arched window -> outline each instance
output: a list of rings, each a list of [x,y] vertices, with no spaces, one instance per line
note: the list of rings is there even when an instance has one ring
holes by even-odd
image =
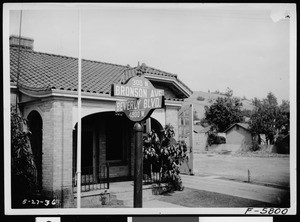
[[[28,121],[29,129],[31,133],[29,137],[30,137],[30,141],[33,154],[36,168],[36,176],[38,187],[40,190],[42,187],[42,138],[42,130],[43,126],[42,119],[40,115],[37,111],[32,111],[28,116]]]

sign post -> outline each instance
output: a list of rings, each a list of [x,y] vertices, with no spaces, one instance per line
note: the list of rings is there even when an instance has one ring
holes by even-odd
[[[135,150],[134,187],[134,208],[142,208],[142,194],[143,172],[143,127],[141,123],[144,120],[150,117],[154,109],[161,108],[164,106],[164,90],[156,89],[149,80],[140,75],[138,75],[131,78],[124,84],[112,84],[111,91],[112,96],[129,98],[127,100],[121,101],[117,101],[115,109],[116,114],[125,114],[131,121],[136,122],[134,126],[134,146]],[[142,67],[138,67],[138,73],[141,73],[145,66],[142,65]]]
[[[143,165],[143,149],[142,151],[143,143],[143,128],[141,124],[137,122],[136,122],[134,126],[134,137],[135,155],[135,159],[134,178],[134,208],[142,208],[142,191]]]

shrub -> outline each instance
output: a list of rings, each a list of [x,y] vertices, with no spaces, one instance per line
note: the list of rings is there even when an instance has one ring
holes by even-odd
[[[208,136],[208,140],[207,141],[209,146],[213,145],[214,144],[224,144],[226,143],[226,139],[224,137],[220,136],[217,135],[217,133],[210,131]]]
[[[261,148],[259,144],[257,142],[253,142],[251,148],[250,146],[249,150],[254,152],[260,150]]]
[[[200,96],[198,96],[197,99],[199,101],[204,101],[206,99],[204,97]]]
[[[33,156],[28,135],[30,133],[27,129],[27,121],[16,110],[12,105],[11,110],[11,170],[12,190],[12,194],[13,204],[16,203],[20,204],[20,200],[25,197],[33,194],[36,189],[36,186],[34,174],[32,173],[35,167]]]
[[[149,175],[151,175],[151,164],[152,166],[152,171],[162,173],[162,182],[166,182],[173,186],[174,190],[183,190],[183,187],[180,175],[180,164],[188,157],[186,156],[187,148],[185,142],[181,141],[177,142],[173,137],[175,136],[174,128],[170,125],[167,125],[164,130],[163,134],[163,138],[160,140],[156,133],[152,131],[145,136],[144,137],[143,153],[144,155],[144,172]]]
[[[289,147],[290,145],[289,140],[289,136],[281,134],[280,133],[276,140],[275,145],[277,149],[277,152],[281,154],[288,154],[289,152]]]

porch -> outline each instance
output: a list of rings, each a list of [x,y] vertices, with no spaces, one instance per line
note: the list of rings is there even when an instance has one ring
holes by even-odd
[[[96,169],[93,167],[86,167],[82,168],[81,181],[81,192],[85,192],[101,190],[103,191],[105,190],[122,191],[122,187],[125,192],[130,186],[127,184],[131,183],[133,187],[133,182],[131,177],[121,177],[110,178],[110,164],[106,163],[105,165],[101,165]],[[146,186],[155,184],[160,185],[162,182],[162,177],[161,172],[151,172],[143,175],[143,185]],[[77,192],[77,178],[75,168],[73,174],[74,175],[72,183],[73,194]],[[125,186],[117,186],[120,184]]]
[[[109,207],[116,208],[120,207],[125,208],[132,208],[134,203],[134,181],[123,181],[121,182],[111,182],[109,185],[109,189],[101,190],[97,189],[93,190],[85,191],[81,193],[81,206],[84,208]],[[143,203],[155,200],[157,196],[159,190],[167,189],[167,185],[163,183],[150,183],[144,180],[143,183]],[[108,204],[101,204],[101,197],[104,193],[107,195],[109,202]],[[77,193],[75,191],[74,195],[75,201],[76,206]]]

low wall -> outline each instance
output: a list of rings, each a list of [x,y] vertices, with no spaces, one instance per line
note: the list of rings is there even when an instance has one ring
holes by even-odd
[[[208,147],[208,149],[209,151],[222,152],[228,151],[233,152],[243,151],[247,151],[250,149],[250,145],[231,144],[230,144],[215,144]],[[263,151],[265,151],[267,153],[278,153],[278,148],[274,145],[270,145],[264,144],[266,145],[262,145],[260,150]]]
[[[242,144],[214,144],[210,146],[209,145],[208,150],[213,151],[220,152],[225,151],[236,152],[246,148],[247,147],[240,145]]]

